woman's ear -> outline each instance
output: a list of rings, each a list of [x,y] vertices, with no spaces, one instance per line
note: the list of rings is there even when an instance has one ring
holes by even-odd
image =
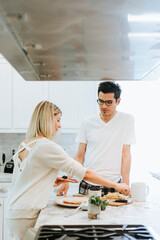
[[[55,127],[54,124],[55,124],[54,120],[50,126],[50,131],[51,137],[52,139],[55,135],[55,129],[54,131]]]

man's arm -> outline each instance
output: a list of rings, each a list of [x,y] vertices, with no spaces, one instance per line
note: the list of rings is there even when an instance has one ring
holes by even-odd
[[[76,160],[82,164],[82,166],[85,158],[85,155],[87,144],[83,143],[80,143],[79,146],[77,154],[75,158],[75,160]]]
[[[125,184],[129,185],[129,178],[130,170],[131,160],[130,145],[123,145],[122,154],[121,170],[122,180],[122,182],[127,183]]]

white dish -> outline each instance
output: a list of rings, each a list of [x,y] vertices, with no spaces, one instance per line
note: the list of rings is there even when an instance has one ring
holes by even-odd
[[[88,198],[86,197],[58,197],[60,198],[56,198],[55,201],[56,204],[67,207],[77,207],[81,204],[74,204],[64,203],[63,200],[65,199],[69,200],[67,199],[82,201],[87,203],[88,202]]]

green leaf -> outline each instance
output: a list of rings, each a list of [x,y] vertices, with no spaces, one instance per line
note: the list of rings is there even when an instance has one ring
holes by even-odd
[[[107,204],[108,204],[107,200],[104,200],[104,201],[100,199],[100,196],[96,196],[92,195],[89,199],[89,203],[92,204],[96,205],[97,206],[101,206],[103,210],[104,210]]]

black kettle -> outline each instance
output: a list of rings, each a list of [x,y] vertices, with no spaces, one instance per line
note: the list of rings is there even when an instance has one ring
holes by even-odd
[[[7,162],[4,169],[4,173],[13,173],[14,167],[14,162],[12,158],[9,162]],[[12,153],[13,156],[15,154],[15,150],[13,150]]]

